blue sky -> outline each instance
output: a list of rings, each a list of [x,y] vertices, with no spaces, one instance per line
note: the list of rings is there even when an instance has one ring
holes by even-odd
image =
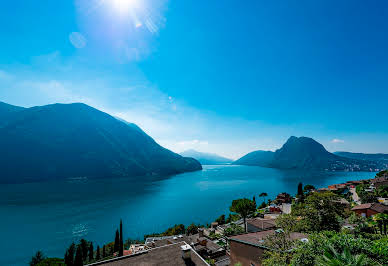
[[[136,123],[161,144],[177,152],[192,148],[236,158],[255,149],[278,149],[290,135],[314,137],[330,151],[343,150],[361,152],[388,152],[388,118],[387,113],[388,83],[388,3],[381,1],[258,1],[124,0],[28,1],[17,0],[4,2],[0,11],[2,30],[0,37],[0,101],[28,107],[58,102],[83,102],[114,115]]]

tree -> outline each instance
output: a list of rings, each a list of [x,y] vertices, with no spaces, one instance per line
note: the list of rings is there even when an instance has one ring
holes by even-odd
[[[344,253],[345,249],[349,250],[353,256],[364,254],[368,257],[368,263],[363,265],[385,265],[388,254],[388,238],[386,237],[379,238],[378,240],[372,240],[364,237],[342,232],[341,233],[324,231],[322,232],[309,234],[308,238],[308,242],[299,242],[294,250],[294,254],[290,265],[299,265],[314,266],[318,264],[317,260],[324,255],[325,251],[329,250],[331,245],[338,254]],[[326,261],[324,265],[349,265],[343,262],[340,262],[336,264],[329,264]],[[374,263],[371,263],[372,259]]]
[[[225,224],[226,220],[225,222],[225,215],[223,214],[214,221],[216,222],[220,225],[221,225]]]
[[[376,214],[373,218],[377,223],[379,230],[380,234],[386,235],[387,233],[388,215],[388,214],[384,213],[378,213],[380,214]]]
[[[42,251],[37,251],[35,255],[32,257],[30,262],[29,263],[30,266],[34,266],[36,265],[45,259],[45,257]]]
[[[120,237],[118,229],[116,231],[114,245],[114,252],[118,251],[120,246]]]
[[[97,261],[100,260],[100,250],[99,246],[97,246],[96,255],[96,259]],[[103,254],[103,259],[105,257]],[[105,248],[105,245],[102,247]],[[103,248],[103,252],[104,254],[104,250]]]
[[[74,243],[72,243],[67,250],[64,257],[65,264],[69,266],[73,266],[74,264],[74,259],[76,248],[76,247]]]
[[[298,184],[297,195],[299,196],[303,195],[303,184],[301,182]]]
[[[276,219],[276,226],[282,229],[286,232],[291,232],[296,231],[297,225],[298,222],[296,217],[291,214],[281,214],[283,215],[279,215]]]
[[[292,258],[292,253],[288,251],[294,248],[295,242],[294,240],[291,240],[289,233],[281,230],[277,230],[275,234],[267,236],[264,240],[264,245],[269,248],[264,254],[265,260],[263,261],[263,265],[289,265],[289,262]]]
[[[106,256],[106,247],[107,246],[103,245],[102,257],[105,258]]]
[[[244,229],[240,226],[233,223],[231,225],[224,230],[224,236],[229,236],[236,235],[244,233]]]
[[[377,202],[377,198],[374,192],[368,192],[364,190],[362,190],[358,193],[357,193],[361,201],[361,203],[370,203]]]
[[[305,185],[303,190],[304,190],[305,193],[309,193],[311,191],[315,189],[316,188],[312,185],[310,184],[306,184],[308,185]]]
[[[244,223],[244,231],[247,232],[246,218],[250,215],[254,214],[256,207],[253,201],[246,198],[241,199],[233,200],[232,204],[230,207],[230,211],[233,212],[240,214],[240,215],[243,219]]]
[[[304,195],[303,188],[303,184],[301,182],[298,184],[297,195],[297,196],[300,202],[303,203],[304,201]]]
[[[330,230],[339,231],[340,225],[339,217],[343,216],[344,208],[341,204],[337,203],[339,196],[329,191],[325,192],[313,193],[306,198],[305,203],[301,206],[293,208],[293,215],[299,216],[303,217],[298,225],[300,231],[312,232],[316,232],[324,230]]]
[[[123,231],[122,225],[122,221],[120,218],[120,237],[119,252],[119,256],[123,256]]]
[[[76,253],[74,262],[74,266],[83,266],[83,260],[82,247],[81,245],[77,245]]]
[[[36,265],[38,266],[67,266],[64,264],[64,260],[60,258],[47,258],[43,260]]]
[[[198,226],[193,223],[189,225],[186,230],[186,234],[189,235],[193,235],[198,233]]]
[[[89,262],[93,261],[94,257],[94,251],[93,244],[91,241],[89,248]]]
[[[263,193],[260,193],[259,197],[263,197],[265,203],[265,198],[269,195],[265,192],[261,192]]]
[[[89,245],[88,241],[84,240],[86,239],[82,239],[80,240],[80,244],[82,251],[82,260],[85,261],[87,260],[88,254]]]
[[[388,176],[388,170],[382,170],[384,171],[380,171],[380,172],[376,174],[376,177],[379,177]]]

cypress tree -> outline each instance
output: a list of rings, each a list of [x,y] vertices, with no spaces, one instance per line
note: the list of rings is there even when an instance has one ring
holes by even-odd
[[[120,243],[120,239],[119,232],[117,229],[116,232],[114,245],[114,249],[115,253],[117,251],[119,251]]]
[[[89,262],[93,261],[94,257],[94,251],[93,244],[91,241],[89,248]]]
[[[45,257],[42,251],[37,251],[35,255],[32,257],[30,262],[29,265],[32,266],[38,265],[39,263],[45,259]]]
[[[298,184],[297,196],[298,194],[298,196],[303,195],[303,186],[301,182]]]
[[[83,260],[82,247],[83,246],[79,245],[77,247],[74,263],[74,266],[83,266]]]
[[[65,264],[68,266],[73,266],[74,264],[74,260],[75,250],[76,248],[74,243],[72,243],[67,250],[65,254],[64,261],[65,259]]]
[[[297,196],[302,204],[304,201],[304,199],[303,186],[301,182],[298,184]]]
[[[105,258],[106,256],[106,249],[104,244],[103,246],[102,257]]]
[[[88,241],[84,240],[86,239],[82,239],[80,240],[80,244],[82,251],[82,260],[85,261],[87,260],[88,254],[89,245]]]
[[[99,246],[97,246],[96,255],[96,259],[97,261],[100,260],[100,250]]]
[[[120,237],[119,252],[119,256],[123,256],[123,232],[122,225],[122,221],[120,218]]]

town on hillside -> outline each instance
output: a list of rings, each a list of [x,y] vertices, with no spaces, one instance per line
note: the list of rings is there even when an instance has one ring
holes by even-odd
[[[312,185],[299,183],[295,196],[285,193],[279,193],[273,201],[264,191],[251,199],[236,199],[231,203],[229,216],[222,215],[209,225],[175,225],[164,232],[145,236],[144,240],[124,240],[122,220],[113,242],[94,248],[93,243],[83,239],[77,244],[73,243],[65,252],[64,258],[45,258],[43,253],[39,251],[32,259],[30,265],[105,265],[109,266],[128,265],[215,265],[219,266],[286,265],[388,265],[388,238],[387,234],[388,214],[388,169],[377,174],[375,178],[367,180],[352,180],[339,184],[333,184],[323,188],[316,188]]]

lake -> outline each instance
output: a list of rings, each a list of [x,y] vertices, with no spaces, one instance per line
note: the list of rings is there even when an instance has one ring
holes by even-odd
[[[121,218],[123,219],[123,229],[125,238],[142,238],[144,234],[163,231],[172,225],[182,223],[188,226],[191,222],[205,224],[211,222],[222,214],[229,214],[228,209],[233,199],[256,196],[256,202],[261,203],[258,193],[265,192],[273,199],[280,192],[296,193],[298,183],[309,184],[321,187],[350,180],[373,178],[376,173],[366,172],[316,172],[284,171],[258,167],[225,165],[223,166],[204,166],[203,171],[180,174],[161,180],[145,183],[126,179],[106,179],[94,180],[82,179],[35,183],[0,185],[0,221],[1,249],[0,265],[26,265],[37,250],[42,250],[46,255],[63,257],[65,250],[72,241],[77,241],[81,238],[93,241],[95,246],[114,240],[115,231]]]

